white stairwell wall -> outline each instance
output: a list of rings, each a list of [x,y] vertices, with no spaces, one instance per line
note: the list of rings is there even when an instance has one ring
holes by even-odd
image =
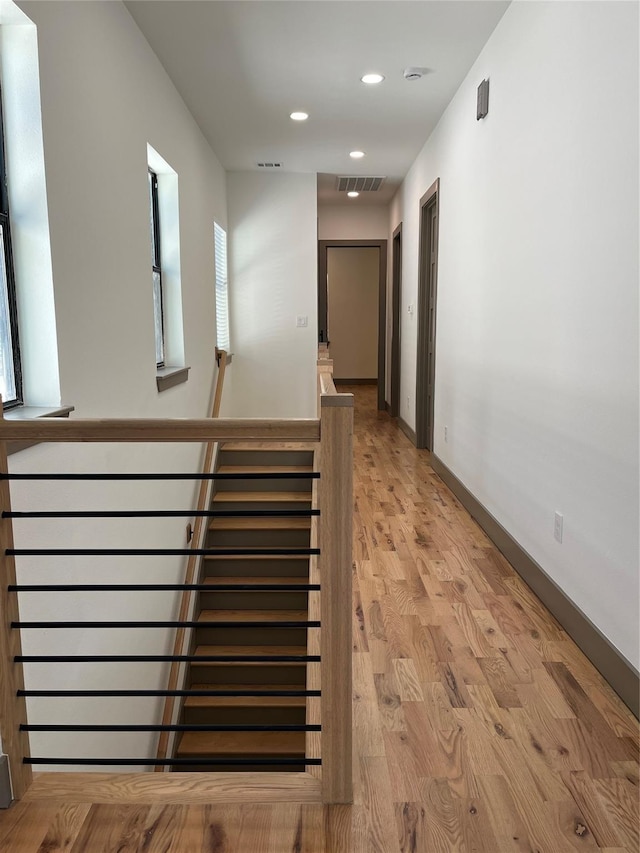
[[[226,226],[226,174],[155,56],[122,3],[19,3],[38,29],[43,129],[62,403],[75,405],[74,417],[205,417],[209,411],[215,367],[213,219]],[[182,295],[186,364],[191,367],[188,382],[159,394],[156,387],[147,178],[147,144],[151,144],[177,171],[179,184]],[[200,445],[58,445],[32,447],[10,457],[11,472],[102,471],[199,471],[201,462]],[[176,481],[163,488],[152,482],[133,484],[14,484],[14,509],[184,509],[194,506],[197,483]],[[160,522],[23,522],[16,526],[17,547],[185,547],[185,519],[167,519]],[[177,613],[178,593],[82,594],[21,594],[21,617],[26,620],[173,619]],[[184,558],[60,558],[50,561],[33,557],[20,560],[17,572],[21,583],[180,582]],[[28,654],[152,654],[172,652],[172,631],[146,630],[24,631],[23,651]],[[34,688],[166,688],[163,664],[31,664],[26,667],[27,686]],[[36,699],[28,701],[30,722],[59,723],[158,722],[162,699],[77,699]],[[31,735],[33,755],[154,756],[157,734],[39,734]]]
[[[232,365],[225,379],[226,387],[222,413],[233,412],[235,417],[316,417],[317,301],[317,183],[315,174],[229,173],[227,182],[229,226],[228,258],[229,262]],[[306,318],[306,327],[296,327],[297,316]]]

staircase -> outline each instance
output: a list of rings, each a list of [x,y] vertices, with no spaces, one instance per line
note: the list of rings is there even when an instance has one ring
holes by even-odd
[[[318,360],[318,419],[237,419],[216,417],[221,392],[218,380],[211,419],[72,419],[4,420],[0,406],[0,495],[3,508],[0,530],[4,585],[0,592],[0,735],[9,764],[13,797],[20,800],[31,787],[34,766],[146,766],[158,770],[144,781],[145,789],[184,794],[184,787],[222,802],[235,789],[229,773],[197,773],[189,779],[161,774],[160,769],[249,771],[236,778],[248,800],[266,794],[286,803],[303,788],[324,804],[352,803],[351,560],[353,396],[335,392],[329,359]],[[37,443],[202,443],[205,451],[201,472],[132,471],[10,472],[5,448],[10,441]],[[41,513],[34,492],[33,510],[11,511],[11,480],[96,481],[156,480],[167,484],[175,479],[201,481],[196,509],[131,509],[125,492],[118,510],[103,510],[98,489],[92,508],[75,509],[64,486],[59,507]],[[24,593],[141,593],[182,592],[175,620],[21,621],[16,595]],[[116,557],[187,556],[183,582],[166,584],[151,576],[147,583],[77,583],[17,584],[16,558],[62,556]],[[190,548],[123,548],[117,540],[102,548],[71,547],[81,518],[195,517]],[[23,632],[56,628],[106,631],[157,628],[176,630],[171,655],[165,634],[157,654],[147,655],[132,642],[124,654],[69,654],[77,648],[41,648],[36,656],[21,654]],[[169,663],[167,686],[103,681],[86,690],[66,689],[64,679],[25,686],[23,663],[147,663]],[[132,718],[123,723],[89,725],[74,716],[76,701],[104,696],[108,712],[128,699],[165,697],[162,720]],[[13,518],[78,519],[67,525],[61,548],[14,547]],[[155,757],[144,746],[120,755],[117,746],[89,756],[81,737],[95,731],[159,733]],[[27,697],[66,697],[69,717],[63,724],[27,717]],[[33,756],[29,732],[78,732],[68,751],[47,750]],[[96,783],[129,792],[132,774],[93,773]],[[216,446],[223,448],[218,471],[236,480],[217,480],[217,492],[211,497],[211,468]],[[85,793],[87,773],[65,773],[65,784]],[[226,363],[222,352],[219,379]],[[176,698],[183,701],[174,715]],[[111,667],[117,680],[121,668]]]
[[[309,592],[300,586],[309,584],[309,556],[242,555],[204,557],[199,582],[209,588],[196,596],[194,620],[200,624],[193,629],[189,654],[198,657],[225,656],[228,660],[189,663],[184,686],[191,691],[219,691],[230,695],[186,697],[179,712],[181,725],[271,727],[304,726],[307,721],[307,701],[305,695],[272,695],[301,692],[307,688],[307,663],[299,660],[272,660],[273,656],[292,658],[308,655],[306,622],[309,618]],[[311,510],[311,477],[299,477],[313,472],[314,444],[279,445],[235,442],[224,444],[219,454],[217,473],[239,475],[238,479],[218,480],[210,509],[223,512],[278,512],[273,517],[216,517],[210,522],[205,547],[231,549],[309,549],[312,518],[286,515]],[[176,740],[175,758],[192,760],[177,767],[182,771],[212,770],[211,765],[199,764],[199,759],[216,759],[216,771],[304,771],[305,730],[185,731]],[[297,479],[284,479],[268,474],[295,474]],[[250,473],[262,473],[263,479],[242,478]],[[224,759],[247,762],[224,765]]]

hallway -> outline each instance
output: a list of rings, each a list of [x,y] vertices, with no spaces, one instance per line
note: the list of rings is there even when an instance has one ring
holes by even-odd
[[[354,591],[359,590],[354,627],[354,710],[357,794],[370,822],[371,842],[353,842],[353,851],[536,851],[554,853],[577,850],[637,851],[638,847],[638,722],[429,467],[427,451],[417,451],[387,416],[376,413],[374,389],[350,388],[356,393]]]
[[[429,467],[427,451],[416,451],[390,418],[375,411],[376,388],[355,385],[356,405],[355,466],[353,671],[354,675],[354,805],[333,807],[304,803],[208,805],[187,796],[181,803],[167,804],[141,798],[126,805],[110,803],[108,789],[99,802],[68,802],[61,790],[39,798],[36,790],[7,812],[0,812],[0,852],[7,853],[251,853],[566,853],[577,850],[634,853],[638,850],[638,723]]]

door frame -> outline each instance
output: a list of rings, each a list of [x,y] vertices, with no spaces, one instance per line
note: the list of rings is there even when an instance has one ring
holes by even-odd
[[[391,417],[398,417],[400,410],[401,353],[400,348],[401,324],[400,320],[401,308],[402,273],[402,221],[394,231],[392,237],[392,300],[391,304],[392,324],[390,379],[390,404],[389,409]]]
[[[416,399],[416,444],[418,448],[425,448],[433,452],[434,436],[436,335],[437,321],[438,238],[439,234],[439,189],[440,179],[438,178],[420,199],[419,266]],[[436,215],[435,240],[435,248],[431,244],[431,231],[428,227],[432,210]],[[431,276],[429,257],[433,247],[435,251],[434,275]],[[431,302],[433,313],[433,327],[429,329],[429,308]],[[429,399],[428,390],[429,382],[432,386],[432,394]],[[429,343],[432,347],[431,360],[429,360]]]
[[[378,368],[377,391],[377,410],[385,410],[386,384],[385,367],[386,333],[386,287],[387,265],[387,239],[383,240],[318,240],[318,333],[326,343],[327,337],[327,249],[332,248],[368,248],[373,247],[379,249],[378,325]]]

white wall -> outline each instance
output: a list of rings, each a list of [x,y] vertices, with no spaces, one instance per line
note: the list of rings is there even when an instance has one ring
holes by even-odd
[[[318,240],[357,240],[361,239],[372,240],[388,239],[389,206],[385,205],[358,205],[358,199],[355,199],[353,205],[318,205]]]
[[[22,9],[38,26],[43,130],[62,401],[77,407],[73,417],[202,417],[208,412],[214,371],[215,324],[213,250],[213,221],[226,224],[225,173],[154,55],[121,2],[20,3]],[[191,366],[189,382],[159,394],[156,387],[147,177],[147,143],[167,159],[178,175],[179,191],[182,298],[186,363]],[[10,457],[11,471],[198,471],[201,446],[93,446],[41,445]],[[123,486],[14,484],[12,501],[16,509],[188,508],[194,505],[195,484],[177,481],[166,487],[151,482]],[[17,547],[184,547],[186,519],[168,519],[159,524],[121,521],[99,526],[90,522],[23,522],[16,527]],[[22,594],[20,604],[23,619],[169,619],[175,617],[177,596],[165,593],[123,595],[104,593],[99,596]],[[183,558],[70,558],[48,562],[29,557],[18,561],[21,582],[177,581],[183,573]],[[157,653],[171,648],[170,632],[153,630],[122,631],[25,631],[25,653]],[[28,687],[166,687],[165,667],[141,664],[59,665],[32,664],[25,669]],[[79,699],[73,710],[65,699],[42,699],[28,703],[31,722],[157,722],[162,700]],[[61,735],[33,734],[32,754],[153,756],[157,735]]]
[[[407,304],[417,302],[419,198],[438,176],[441,180],[434,451],[628,659],[638,665],[638,5],[629,3],[539,3],[512,3],[410,171],[392,206],[390,231],[403,219],[402,418],[415,425],[416,316],[407,316]],[[475,118],[476,87],[484,77],[490,79],[489,116],[479,123]],[[555,510],[564,513],[564,544],[553,541]]]
[[[317,307],[317,258],[316,225],[317,193],[315,174],[266,174],[247,172],[229,174],[227,183],[229,226],[228,256],[230,285],[229,300],[231,348],[233,356],[223,410],[237,417],[316,417]],[[296,327],[296,316],[307,317],[306,328]]]

